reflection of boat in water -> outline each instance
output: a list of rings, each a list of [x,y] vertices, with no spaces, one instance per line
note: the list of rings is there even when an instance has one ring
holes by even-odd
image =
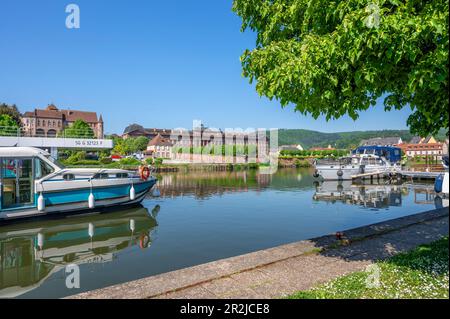
[[[433,205],[437,208],[449,207],[449,200],[438,195],[434,190],[432,184],[405,184],[401,185],[379,184],[354,184],[350,181],[325,181],[321,183],[316,182],[316,191],[312,198],[317,201],[335,202],[339,201],[347,204],[364,206],[365,207],[382,208],[400,206],[402,205],[402,196],[413,192],[413,196],[414,204],[423,205]]]
[[[381,208],[393,206],[402,206],[402,191],[404,191],[401,186],[380,184],[376,185],[353,185],[351,181],[324,181],[324,182],[316,184],[316,191],[313,197],[314,200],[332,202],[340,201],[347,204],[364,206],[365,207]]]
[[[150,233],[157,226],[156,217],[160,206],[156,206],[150,215],[146,208],[129,209],[114,213],[78,216],[64,219],[51,220],[5,226],[0,228],[0,297],[17,297],[40,286],[46,279],[69,264],[102,263],[112,261],[116,253],[135,245],[144,249],[149,247],[151,243]]]

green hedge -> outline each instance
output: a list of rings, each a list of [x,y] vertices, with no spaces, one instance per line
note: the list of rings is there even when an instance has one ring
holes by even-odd
[[[344,156],[348,154],[348,150],[323,150],[319,151],[305,150],[284,150],[280,152],[281,157],[282,156],[291,157],[312,157],[331,156],[340,157]]]

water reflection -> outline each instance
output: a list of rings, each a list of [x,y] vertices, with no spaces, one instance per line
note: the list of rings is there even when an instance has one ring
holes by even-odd
[[[23,298],[62,297],[76,293],[66,288],[64,268],[67,264],[75,263],[81,265],[82,281],[80,292],[112,285],[254,251],[400,217],[447,205],[434,194],[433,185],[353,185],[349,183],[328,182],[314,185],[311,171],[304,169],[281,169],[274,175],[260,174],[256,171],[171,173],[159,175],[158,189],[160,196],[154,197],[150,195],[142,203],[148,210],[142,207],[105,214],[73,217],[55,220],[44,220],[0,226],[0,297],[12,297],[19,296]],[[158,217],[159,225],[156,220],[159,210],[161,204],[162,210]]]
[[[159,175],[157,186],[159,193],[158,195],[164,198],[169,198],[181,196],[193,196],[198,199],[206,199],[215,195],[222,195],[227,193],[246,192],[250,190],[260,192],[269,189],[283,190],[287,189],[291,190],[310,189],[313,181],[310,170],[284,169],[277,171],[275,175],[265,174],[261,174],[256,170],[245,171],[229,172],[225,171],[221,172],[213,171],[197,171],[186,173],[171,173]]]
[[[157,225],[156,217],[159,211],[159,205],[150,212],[143,207],[129,209],[106,214],[88,215],[52,220],[43,220],[0,227],[0,297],[16,297],[36,288],[52,275],[62,269],[69,264],[103,263],[112,261],[116,253],[136,245],[143,249],[148,248],[151,244],[151,232]]]
[[[351,205],[355,205],[368,208],[379,208],[398,207],[402,206],[402,198],[412,195],[414,200],[414,204],[423,205],[433,205],[437,208],[448,207],[448,200],[443,199],[436,195],[432,184],[415,185],[411,184],[394,185],[388,184],[354,184],[350,181],[325,181],[320,183],[315,182],[315,192],[313,196],[313,200],[334,203],[339,202]]]

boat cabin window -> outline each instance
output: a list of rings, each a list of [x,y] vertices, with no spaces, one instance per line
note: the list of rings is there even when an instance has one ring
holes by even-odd
[[[361,164],[366,165],[382,165],[383,163],[383,162],[380,158],[372,157],[364,157],[361,162]]]
[[[47,156],[45,157],[55,165],[59,167],[60,169],[64,169],[65,167],[62,163],[50,156]]]
[[[106,173],[99,173],[95,174],[93,178],[96,179],[108,179],[109,177],[110,176]]]
[[[54,172],[54,168],[50,166],[50,165],[39,158],[34,158],[35,164],[35,177],[36,179],[40,179]]]
[[[73,180],[75,179],[75,175],[73,174],[64,174],[63,177],[64,180],[68,181]]]
[[[128,173],[117,173],[116,176],[116,178],[128,178]]]

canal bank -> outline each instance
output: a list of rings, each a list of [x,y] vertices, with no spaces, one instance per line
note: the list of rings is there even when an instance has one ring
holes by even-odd
[[[277,298],[303,290],[345,274],[363,269],[372,263],[412,249],[421,244],[429,243],[447,235],[449,231],[448,217],[450,209],[442,208],[345,231],[344,235],[339,240],[335,234],[297,242],[251,253],[145,278],[105,288],[83,293],[69,297],[78,299],[87,298]]]

